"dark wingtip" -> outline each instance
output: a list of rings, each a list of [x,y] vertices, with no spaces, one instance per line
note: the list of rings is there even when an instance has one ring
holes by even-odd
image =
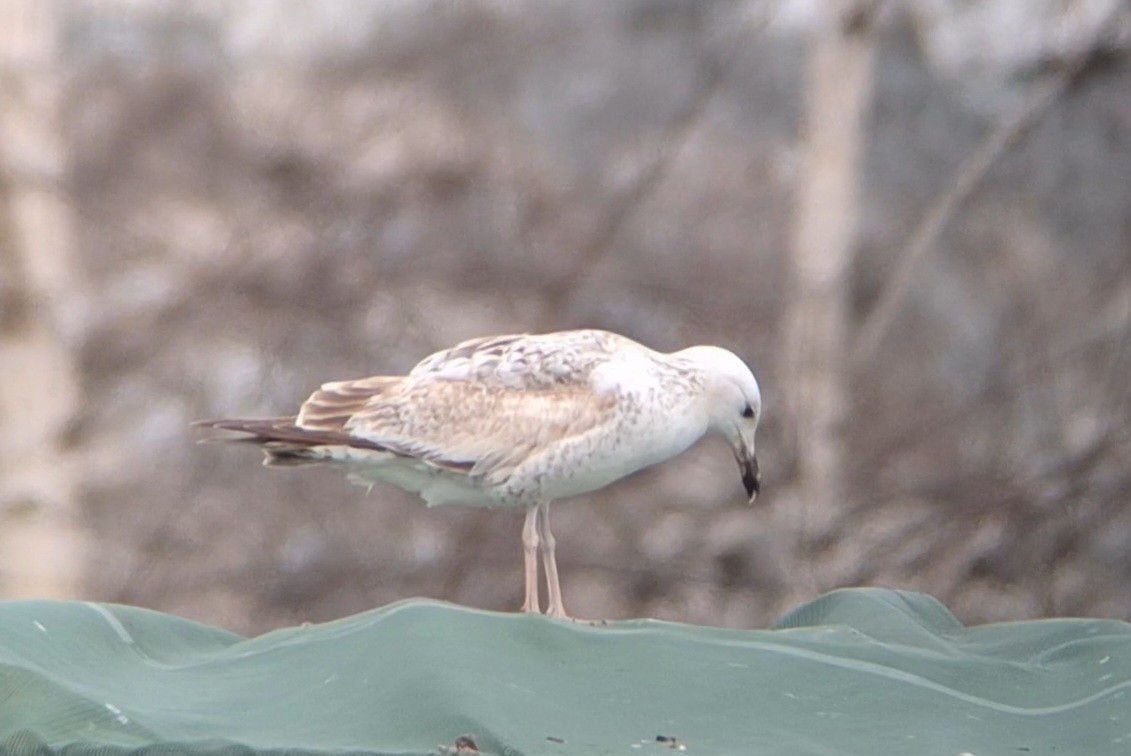
[[[212,436],[200,439],[197,443],[244,443],[261,444],[270,439],[279,429],[293,425],[294,418],[223,418],[219,419],[208,419],[192,421],[189,427],[221,430],[247,434],[243,436]]]
[[[271,418],[238,418],[194,421],[191,425],[197,427],[210,428],[248,434],[242,437],[215,437],[203,440],[207,442],[250,443],[259,445],[272,444],[307,446],[339,445],[385,452],[390,451],[387,446],[362,438],[352,437],[345,433],[309,429],[296,426],[296,416]]]
[[[276,417],[274,418],[229,418],[196,420],[190,423],[190,427],[211,428],[249,433],[259,433],[265,430],[293,426],[295,417]]]

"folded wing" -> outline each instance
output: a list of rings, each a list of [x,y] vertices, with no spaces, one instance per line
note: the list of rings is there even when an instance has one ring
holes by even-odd
[[[523,334],[473,339],[436,353],[422,360],[409,374],[410,380],[431,377],[474,382],[488,386],[527,390],[547,389],[564,386],[588,387],[592,371],[617,356],[646,350],[634,341],[610,332],[595,330],[578,330],[542,335]]]
[[[418,461],[440,471],[499,483],[536,450],[544,451],[613,421],[617,399],[596,390],[590,379],[594,370],[608,363],[616,353],[643,348],[630,340],[604,331],[588,330],[541,336],[517,335],[471,340],[427,357],[406,376],[380,376],[325,384],[305,401],[296,417],[264,420],[220,420],[201,424],[251,434],[244,440],[262,446],[271,465],[359,458],[356,449],[375,463],[396,464],[396,458]]]

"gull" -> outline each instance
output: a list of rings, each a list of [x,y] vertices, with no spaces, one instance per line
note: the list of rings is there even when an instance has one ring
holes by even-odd
[[[274,418],[205,420],[195,425],[243,433],[241,437],[219,439],[255,444],[264,451],[266,466],[327,464],[344,469],[352,481],[368,487],[384,482],[420,496],[430,506],[450,505],[526,508],[522,537],[525,571],[524,613],[540,613],[538,558],[540,554],[548,592],[548,616],[566,619],[549,518],[550,502],[602,489],[625,476],[678,455],[706,436],[721,436],[731,445],[751,505],[759,492],[760,478],[754,436],[762,413],[759,386],[749,367],[731,351],[715,346],[697,346],[662,354],[623,336],[602,330],[574,330],[536,335],[522,334],[471,339],[425,358],[406,375],[372,377],[324,384],[301,405],[296,415]]]

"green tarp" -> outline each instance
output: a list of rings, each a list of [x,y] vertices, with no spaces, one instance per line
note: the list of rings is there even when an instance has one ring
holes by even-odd
[[[434,754],[469,734],[482,752],[500,754],[774,754],[929,754],[934,755],[1131,754],[1131,625],[1111,620],[1045,620],[964,628],[940,603],[924,595],[861,588],[829,594],[796,610],[770,631],[725,630],[645,620],[595,626],[479,611],[428,601],[407,601],[326,624],[281,630],[251,639],[151,611],[115,605],[74,602],[12,602],[0,604],[0,742],[8,753],[335,753]]]

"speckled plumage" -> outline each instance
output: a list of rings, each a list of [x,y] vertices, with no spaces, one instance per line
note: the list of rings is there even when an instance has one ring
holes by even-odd
[[[637,470],[679,454],[710,431],[729,437],[735,447],[752,500],[757,487],[757,469],[753,454],[753,436],[761,409],[757,384],[748,368],[735,355],[716,347],[698,347],[663,355],[622,336],[593,329],[538,335],[514,335],[473,339],[425,358],[405,376],[381,376],[325,384],[305,401],[297,415],[270,419],[205,421],[202,425],[247,433],[241,440],[262,446],[268,465],[326,463],[346,468],[354,481],[367,485],[384,481],[418,494],[431,505],[524,506],[530,511],[524,541],[536,541],[541,525],[530,522],[554,500],[596,490]],[[565,616],[559,602],[551,585],[551,614]],[[530,557],[528,548],[527,610],[531,602]],[[541,540],[552,543],[547,518]]]

